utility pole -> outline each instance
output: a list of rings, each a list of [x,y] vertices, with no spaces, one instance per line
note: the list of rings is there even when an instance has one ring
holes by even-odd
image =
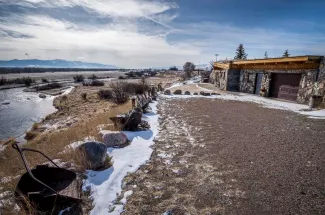
[[[215,54],[216,58],[216,63],[217,61],[217,57],[218,59],[219,54]]]

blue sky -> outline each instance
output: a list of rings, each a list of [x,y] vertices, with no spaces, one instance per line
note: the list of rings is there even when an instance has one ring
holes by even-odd
[[[214,59],[214,54],[219,53],[219,59],[233,58],[238,44],[243,43],[249,58],[262,58],[266,50],[270,57],[279,57],[287,48],[292,55],[325,55],[325,0],[312,0],[308,1],[298,0],[275,0],[271,1],[253,0],[249,1],[233,0],[161,0],[157,1],[135,0],[0,0],[0,59],[24,59],[29,58],[78,60],[115,65],[120,67],[139,68],[177,65],[181,66],[187,61],[191,61],[197,64],[205,64]]]

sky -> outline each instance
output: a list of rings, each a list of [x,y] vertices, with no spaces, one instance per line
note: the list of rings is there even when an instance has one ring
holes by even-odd
[[[74,60],[114,65],[125,68],[146,68],[151,67],[180,66],[189,61],[197,64],[206,64],[210,61],[216,59],[215,54],[219,54],[218,59],[232,59],[235,55],[236,49],[240,43],[244,44],[248,58],[263,58],[266,50],[269,57],[280,57],[287,48],[291,55],[325,55],[325,0],[319,0],[245,0],[98,0],[0,0],[0,60],[21,59],[57,59]]]

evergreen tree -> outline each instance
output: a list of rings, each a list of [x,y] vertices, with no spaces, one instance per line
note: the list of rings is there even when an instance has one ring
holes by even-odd
[[[247,59],[247,53],[246,55],[245,50],[243,44],[240,44],[236,51],[236,56],[233,58],[236,60],[243,60]]]
[[[264,57],[266,59],[268,59],[268,54],[269,53],[265,52]]]
[[[289,57],[290,55],[288,51],[288,49],[286,50],[285,51],[283,55],[283,57]]]

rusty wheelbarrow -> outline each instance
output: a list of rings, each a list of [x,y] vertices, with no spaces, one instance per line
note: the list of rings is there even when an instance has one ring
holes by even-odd
[[[41,152],[37,150],[26,148],[22,148],[16,143],[11,146],[18,151],[22,159],[27,172],[22,175],[16,187],[15,193],[15,197],[23,206],[28,207],[27,203],[31,204],[37,211],[54,211],[54,208],[61,208],[67,206],[72,206],[81,203],[81,181],[75,172],[62,168],[61,168],[47,156]],[[23,151],[35,152],[42,155],[52,163],[55,167],[50,167],[47,165],[39,165],[34,169],[30,169]]]

